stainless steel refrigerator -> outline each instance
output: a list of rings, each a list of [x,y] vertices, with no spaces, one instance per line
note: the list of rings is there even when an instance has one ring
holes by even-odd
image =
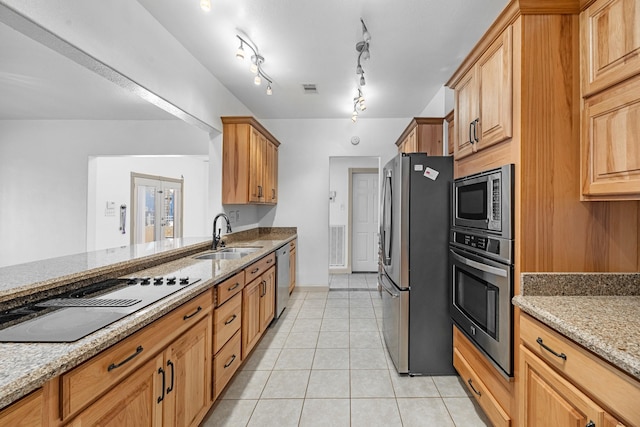
[[[448,267],[448,251],[450,220],[450,203],[453,168],[452,157],[437,157],[419,153],[398,155],[388,162],[383,170],[378,284],[383,303],[383,333],[387,348],[398,372],[419,375],[446,375],[455,373],[452,362],[452,323],[449,312],[450,274]]]

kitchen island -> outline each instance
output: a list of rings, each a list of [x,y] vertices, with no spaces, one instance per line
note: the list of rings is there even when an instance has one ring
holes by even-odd
[[[544,421],[533,409],[542,389],[555,390],[553,400],[564,400],[558,407],[573,408],[572,418],[577,413],[582,414],[578,421],[594,421],[595,425],[640,425],[640,409],[637,404],[640,400],[640,274],[636,273],[522,273],[521,295],[515,296],[512,303],[521,310],[520,319],[521,354],[519,366],[520,376],[520,421],[522,426],[539,424]],[[550,387],[540,387],[540,383]]]
[[[295,228],[260,228],[223,236],[228,246],[250,246],[259,248],[240,259],[203,260],[197,259],[193,255],[210,250],[211,238],[188,238],[143,245],[135,245],[57,258],[0,269],[0,302],[5,310],[17,301],[28,299],[37,294],[38,299],[46,295],[56,295],[60,290],[116,277],[128,277],[134,274],[140,277],[157,277],[169,274],[200,279],[197,283],[183,288],[163,299],[117,321],[77,341],[69,343],[0,343],[0,358],[3,362],[0,372],[0,407],[5,407],[43,385],[48,381],[70,370],[164,316],[171,311],[204,293],[297,237]]]

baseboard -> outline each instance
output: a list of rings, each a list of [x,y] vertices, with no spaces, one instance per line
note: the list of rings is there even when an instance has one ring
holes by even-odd
[[[327,285],[315,286],[316,285],[300,286],[296,285],[294,289],[294,293],[295,291],[308,292],[328,292],[329,290],[329,286]]]
[[[349,274],[351,273],[351,269],[348,267],[344,267],[340,268],[330,268],[329,270],[329,274]]]

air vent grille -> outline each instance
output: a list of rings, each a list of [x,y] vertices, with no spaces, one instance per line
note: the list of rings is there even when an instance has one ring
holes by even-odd
[[[302,84],[303,90],[305,94],[316,94],[318,93],[316,84],[312,84],[308,83],[309,84]]]

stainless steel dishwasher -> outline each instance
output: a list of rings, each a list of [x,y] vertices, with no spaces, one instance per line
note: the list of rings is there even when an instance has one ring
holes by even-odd
[[[290,263],[289,242],[286,245],[276,250],[276,268],[277,272],[276,283],[276,306],[275,315],[278,319],[286,307],[289,299],[290,269]]]

